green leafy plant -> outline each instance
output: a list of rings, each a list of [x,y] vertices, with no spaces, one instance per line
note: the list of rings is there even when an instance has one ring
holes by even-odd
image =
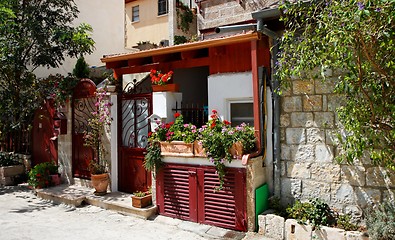
[[[175,35],[174,38],[174,45],[178,45],[180,44],[187,43],[188,41],[188,39],[184,36]]]
[[[41,80],[40,87],[40,91],[43,97],[48,97],[52,98],[55,102],[55,107],[59,107],[65,104],[66,100],[71,96],[75,87],[80,80],[70,74],[66,77],[59,74],[55,75],[51,75],[46,78]]]
[[[145,197],[147,195],[146,192],[138,191],[139,192],[134,192],[133,195],[137,197]]]
[[[46,162],[38,164],[32,168],[28,174],[28,184],[33,187],[36,188],[42,188],[49,187],[51,184],[51,180],[50,175],[53,175],[58,174],[58,166],[57,166],[52,162]]]
[[[341,228],[347,231],[357,231],[359,228],[359,226],[351,222],[351,216],[348,214],[341,214],[337,216],[336,223],[336,227]]]
[[[111,126],[112,118],[110,112],[110,108],[112,104],[107,98],[107,94],[105,89],[101,88],[96,91],[95,95],[97,99],[95,104],[96,108],[96,111],[92,112],[92,117],[88,121],[88,130],[84,134],[84,146],[92,147],[93,153],[93,158],[90,162],[89,166],[91,174],[99,174],[106,173],[109,165],[106,156],[107,152],[104,146],[103,141],[103,135],[106,130],[105,128]]]
[[[190,24],[191,24],[193,20],[193,16],[194,16],[192,11],[189,7],[185,5],[181,2],[177,2],[176,13],[177,11],[177,27],[183,31],[185,33],[187,33],[188,32],[190,28]]]
[[[85,60],[83,56],[80,56],[77,61],[73,70],[73,75],[80,79],[84,78],[88,78],[90,73],[89,66]]]
[[[144,168],[148,171],[151,171],[155,175],[163,165],[163,163],[161,160],[161,151],[160,147],[159,142],[151,140],[147,148],[147,153],[144,158],[144,162],[143,164]]]
[[[198,138],[201,142],[205,150],[209,160],[211,162],[215,165],[218,175],[220,184],[217,189],[222,190],[226,174],[225,169],[225,162],[231,162],[233,157],[229,150],[232,146],[232,145],[238,141],[242,142],[243,148],[247,153],[255,148],[255,143],[256,139],[254,135],[254,129],[243,123],[239,126],[235,127],[231,127],[231,123],[226,120],[221,120],[216,110],[212,110],[211,119],[203,126],[199,130],[199,134]]]
[[[314,1],[314,3],[303,1],[292,1],[286,0],[280,7],[283,13],[282,20],[285,24],[286,30],[281,40],[279,58],[276,64],[277,76],[281,83],[283,88],[289,86],[294,78],[307,79],[313,77],[324,80],[328,79],[327,69],[332,70],[338,75],[335,92],[345,95],[347,101],[337,110],[344,132],[338,136],[343,150],[339,161],[352,163],[366,154],[376,164],[395,170],[395,44],[395,20],[394,16],[395,8],[395,1],[391,0],[351,1],[337,0]]]
[[[10,166],[17,165],[21,165],[21,163],[19,162],[17,157],[13,153],[9,152],[0,152],[0,167]]]
[[[393,202],[384,202],[374,207],[370,208],[365,212],[366,218],[366,222],[369,235],[370,239],[375,240],[386,240],[395,239],[395,206]]]
[[[334,218],[333,213],[329,206],[326,203],[319,199],[312,199],[308,202],[304,202],[296,201],[292,207],[288,207],[286,210],[290,217],[296,219],[300,223],[305,224],[307,223],[312,224],[313,227],[326,226],[334,223]]]

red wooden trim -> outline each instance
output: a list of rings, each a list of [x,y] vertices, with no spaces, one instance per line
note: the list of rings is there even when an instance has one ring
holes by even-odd
[[[261,146],[260,137],[259,138],[261,131],[260,126],[260,122],[259,115],[260,117],[259,90],[259,86],[258,65],[258,41],[256,40],[252,40],[251,43],[251,69],[252,73],[253,89],[253,104],[254,118],[254,122],[255,134],[257,138],[258,146]]]

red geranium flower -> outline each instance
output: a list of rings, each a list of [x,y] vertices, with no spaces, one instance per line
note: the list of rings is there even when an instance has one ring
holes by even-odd
[[[225,120],[222,122],[226,125],[230,125],[232,123],[230,122],[226,120]]]
[[[210,128],[213,129],[216,125],[216,123],[214,122],[212,122]]]
[[[177,112],[174,114],[175,119],[176,118],[178,118],[181,114]]]
[[[217,110],[213,109],[212,112],[213,114],[217,114]]]

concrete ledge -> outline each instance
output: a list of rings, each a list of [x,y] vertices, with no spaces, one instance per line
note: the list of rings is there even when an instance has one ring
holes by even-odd
[[[37,189],[35,190],[38,197],[58,203],[63,203],[68,205],[72,205],[78,207],[84,202],[101,208],[115,211],[127,214],[131,214],[135,216],[147,219],[157,214],[157,206],[152,206],[145,208],[136,208],[132,207],[131,198],[131,194],[124,193],[118,192],[111,192],[103,196],[97,196],[93,194],[94,190],[95,189],[91,189],[73,185],[70,186],[66,185],[59,185],[59,186],[43,189]]]

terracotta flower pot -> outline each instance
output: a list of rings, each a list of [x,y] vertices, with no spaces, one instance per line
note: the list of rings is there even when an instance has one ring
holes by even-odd
[[[194,156],[201,157],[207,157],[207,155],[203,146],[199,141],[195,141],[194,144],[194,148],[193,146],[194,152]]]
[[[237,159],[241,159],[243,154],[243,146],[241,142],[237,142],[232,145],[232,146],[229,150],[230,154],[234,157],[233,158]]]
[[[171,156],[188,157],[192,157],[194,156],[193,149],[193,143],[186,143],[182,141],[174,141],[170,142],[160,142],[161,154],[164,156]]]
[[[95,189],[95,195],[104,195],[107,193],[107,189],[109,184],[109,177],[108,173],[103,173],[105,174],[92,174],[91,177],[91,181],[92,185]]]
[[[132,206],[138,208],[142,208],[146,207],[150,205],[152,205],[152,195],[150,194],[143,197],[132,196]]]
[[[167,84],[165,85],[152,85],[153,92],[178,92],[179,90],[179,85],[177,84]]]

